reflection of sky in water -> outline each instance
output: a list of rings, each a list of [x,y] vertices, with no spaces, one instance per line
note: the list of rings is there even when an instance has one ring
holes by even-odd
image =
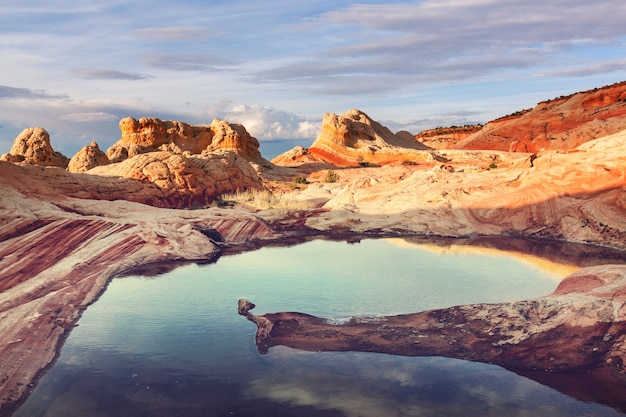
[[[316,241],[288,248],[267,248],[239,255],[223,257],[215,265],[183,267],[157,278],[128,277],[114,280],[99,301],[89,307],[66,342],[57,364],[42,378],[38,387],[16,416],[60,416],[75,415],[106,416],[173,415],[202,416],[235,415],[271,416],[397,416],[466,415],[525,416],[620,415],[609,408],[578,402],[548,388],[494,366],[439,358],[407,358],[365,353],[308,353],[282,347],[271,348],[269,355],[259,355],[254,348],[254,325],[236,314],[237,300],[245,296],[259,306],[254,314],[277,311],[300,311],[327,317],[343,318],[352,315],[397,314],[466,303],[511,301],[549,294],[556,286],[556,281],[541,274],[537,269],[504,256],[439,254],[413,247],[400,247],[381,240],[365,240],[358,244]]]

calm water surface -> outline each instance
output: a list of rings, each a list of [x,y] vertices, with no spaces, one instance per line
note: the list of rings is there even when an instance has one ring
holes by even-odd
[[[615,416],[623,414],[604,406],[578,401],[538,383],[495,366],[436,357],[412,358],[366,353],[307,353],[283,347],[273,347],[267,355],[259,355],[254,345],[255,326],[237,313],[237,299],[246,297],[258,306],[253,312],[299,311],[339,319],[355,315],[388,315],[468,303],[512,301],[548,294],[554,290],[559,278],[505,255],[436,254],[427,250],[383,240],[365,240],[353,245],[343,242],[315,241],[287,248],[268,248],[233,256],[227,256],[208,266],[187,265],[156,278],[128,277],[114,279],[100,299],[89,307],[65,343],[59,358],[15,415],[20,417],[53,416],[348,416],[352,417],[441,416]]]

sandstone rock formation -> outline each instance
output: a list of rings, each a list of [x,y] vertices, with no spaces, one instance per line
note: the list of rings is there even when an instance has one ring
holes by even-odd
[[[606,265],[582,269],[564,280],[551,296],[511,303],[466,305],[396,316],[361,319],[357,317],[344,324],[333,324],[330,320],[301,313],[276,313],[254,316],[249,312],[255,305],[246,300],[239,300],[238,312],[257,324],[256,343],[260,353],[266,353],[271,346],[282,345],[312,351],[354,351],[377,352],[408,356],[442,356],[496,364],[517,372],[581,373],[596,372],[611,376],[605,385],[611,394],[607,399],[612,406],[626,411],[626,399],[623,395],[626,381],[626,265]]]
[[[71,172],[85,172],[97,166],[105,165],[109,164],[109,160],[105,153],[99,149],[98,144],[93,140],[90,145],[84,147],[70,159],[67,169]]]
[[[291,165],[313,161],[324,162],[340,166],[357,166],[361,164],[383,164],[393,161],[397,162],[405,157],[410,158],[414,150],[425,150],[429,148],[419,142],[409,132],[399,132],[395,134],[359,110],[354,109],[342,115],[337,115],[333,113],[325,113],[322,122],[322,130],[311,146],[304,152],[300,149],[276,157],[272,162],[279,165]]]
[[[386,233],[407,233],[459,237],[482,235],[530,236],[609,246],[626,249],[626,130],[617,134],[588,142],[573,151],[545,151],[535,155],[507,153],[495,153],[471,151],[440,151],[439,155],[449,160],[444,163],[435,160],[415,166],[400,165],[377,168],[341,170],[341,180],[333,184],[325,184],[310,175],[307,189],[299,192],[300,198],[325,198],[325,211],[306,221],[309,226],[321,230],[338,232],[367,233],[373,230]]]
[[[261,180],[252,165],[233,151],[221,150],[202,154],[184,156],[180,154],[163,151],[138,154],[121,162],[97,167],[88,172],[93,175],[104,176],[122,177],[132,179],[144,184],[154,185],[159,192],[161,202],[160,207],[185,208],[196,208],[205,206],[212,202],[215,198],[223,194],[239,192],[246,190],[263,188]],[[150,200],[145,202],[154,205]]]
[[[626,128],[626,81],[608,86],[541,102],[534,108],[489,122],[479,131],[448,147],[455,149],[481,150],[498,150],[516,152],[535,152],[542,150],[573,149],[587,141],[616,133]]]
[[[178,121],[163,121],[157,118],[142,118],[138,120],[128,116],[120,121],[121,139],[107,150],[107,156],[113,162],[118,162],[142,153],[157,151],[166,151],[178,154],[200,154],[205,151],[209,152],[217,150],[231,150],[248,160],[255,161],[261,158],[258,141],[248,133],[243,126],[229,123],[215,118],[210,126],[203,126],[191,125]]]
[[[53,166],[65,168],[69,164],[69,159],[60,153],[53,150],[48,132],[44,129],[40,127],[28,128],[22,131],[16,138],[8,154],[3,154],[0,160],[12,162],[23,162],[28,164],[48,166]]]

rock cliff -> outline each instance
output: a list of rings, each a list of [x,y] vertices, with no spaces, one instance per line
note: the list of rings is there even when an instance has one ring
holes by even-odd
[[[415,135],[415,137],[418,141],[431,148],[436,149],[448,149],[482,129],[483,125],[479,124],[477,125],[456,126],[446,127],[440,127],[423,131]]]
[[[0,160],[11,162],[23,162],[29,164],[46,166],[67,167],[69,162],[68,158],[60,153],[53,150],[50,141],[50,137],[48,133],[44,128],[38,127],[34,128],[28,128],[22,131],[16,138],[8,154],[3,154]]]
[[[498,150],[516,152],[535,152],[542,150],[573,149],[585,142],[601,137],[610,135],[626,129],[626,81],[608,86],[540,102],[535,108],[522,111],[487,123],[481,130],[453,144],[447,144],[440,146],[456,149],[479,150]]]
[[[359,110],[354,109],[342,115],[337,115],[333,113],[326,113],[323,118],[321,132],[310,147],[306,150],[298,149],[288,152],[275,158],[272,162],[279,165],[290,165],[314,161],[323,162],[339,166],[357,166],[361,164],[384,164],[392,161],[396,162],[416,150],[425,150],[429,148],[419,142],[409,132],[402,132],[394,133]]]

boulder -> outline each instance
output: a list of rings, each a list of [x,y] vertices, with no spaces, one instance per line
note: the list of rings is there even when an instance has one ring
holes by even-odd
[[[84,147],[75,155],[70,159],[67,169],[71,172],[85,172],[97,166],[105,165],[109,164],[109,159],[103,151],[99,149],[98,144],[93,140],[90,145]]]
[[[1,156],[0,160],[11,162],[23,162],[29,164],[47,166],[53,166],[65,168],[68,166],[69,160],[66,156],[53,150],[48,132],[42,127],[30,128],[25,129],[16,137],[9,153]]]

